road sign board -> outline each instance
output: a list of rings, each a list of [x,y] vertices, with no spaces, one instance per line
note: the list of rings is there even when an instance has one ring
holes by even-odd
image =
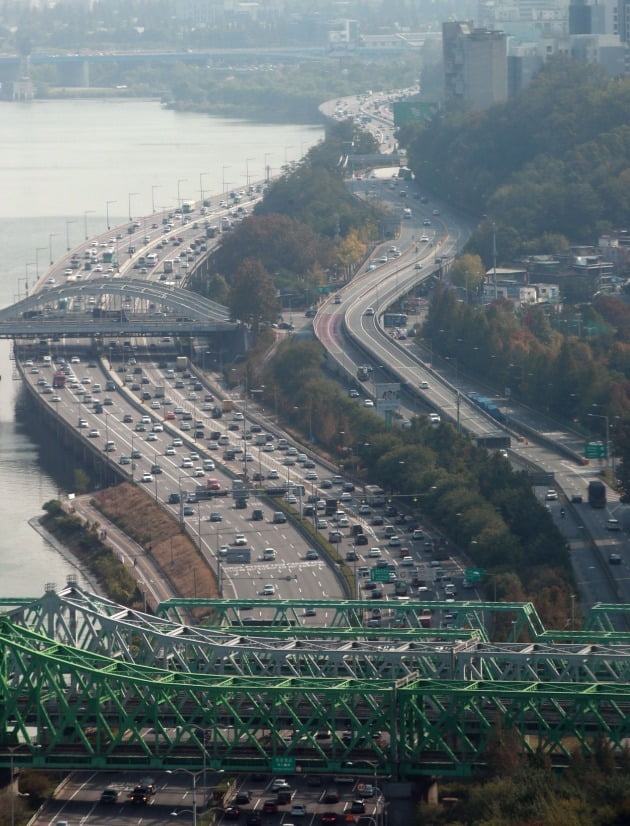
[[[607,458],[607,445],[599,440],[595,442],[589,442],[585,444],[584,453],[585,458],[592,459],[603,459]]]
[[[386,568],[372,568],[370,572],[370,577],[371,581],[376,582],[389,582],[391,577],[390,576],[390,571]]]
[[[270,764],[272,773],[294,773],[296,766],[296,758],[289,756],[276,756],[271,758]]]
[[[465,579],[469,582],[477,582],[482,581],[485,574],[485,569],[481,568],[466,568],[465,571]]]

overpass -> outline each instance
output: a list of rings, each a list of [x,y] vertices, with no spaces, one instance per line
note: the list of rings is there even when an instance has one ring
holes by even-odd
[[[207,612],[210,625],[195,628],[168,618],[177,606],[165,604],[156,617],[146,615],[80,590],[72,580],[58,592],[52,584],[39,599],[3,599],[0,632],[3,665],[0,710],[0,764],[66,769],[200,770],[204,767],[234,772],[268,771],[280,763],[285,770],[412,779],[427,776],[468,776],[483,766],[496,729],[511,730],[523,753],[544,752],[556,767],[566,767],[576,746],[590,754],[604,739],[621,759],[630,730],[630,636],[605,630],[607,606],[600,606],[589,632],[555,632],[544,630],[531,605],[492,603],[395,603],[379,606],[393,614],[390,628],[363,627],[375,603],[355,601],[326,602],[336,623],[325,628],[303,625],[306,602],[256,602],[270,625],[251,627],[244,619],[255,605],[241,601],[185,600],[187,608]],[[456,629],[430,630],[411,623],[428,609],[456,612]],[[511,642],[489,643],[483,626],[502,620],[519,628]]]
[[[0,311],[0,338],[28,339],[33,338],[116,336],[200,336],[237,330],[240,324],[230,320],[228,308],[187,290],[158,283],[116,277],[96,279],[53,287],[48,287]]]

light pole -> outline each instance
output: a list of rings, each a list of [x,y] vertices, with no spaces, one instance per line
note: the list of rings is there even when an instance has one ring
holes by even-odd
[[[89,235],[88,230],[88,215],[90,214],[94,214],[95,210],[85,210],[83,214],[84,216],[84,234],[85,240],[88,240]]]
[[[181,215],[182,209],[181,194],[181,190],[180,188],[182,183],[187,182],[188,179],[178,179],[177,184],[177,194],[178,210]]]
[[[129,192],[128,195],[128,217],[130,222],[132,221],[131,206],[131,198],[138,195],[138,193],[136,192]]]
[[[57,233],[49,233],[49,261],[51,266],[53,265],[54,261],[52,251],[52,238],[57,237]]]
[[[42,252],[46,252],[48,248],[36,248],[36,260],[35,264],[36,268],[36,277],[38,280],[39,276],[39,253]]]
[[[167,770],[166,774],[174,774],[179,772],[189,774],[192,778],[192,804],[193,826],[197,826],[197,809],[196,786],[197,776],[202,772],[195,772],[185,769],[179,769],[175,770]],[[179,813],[173,813],[175,816]]]
[[[200,198],[201,206],[203,206],[204,198],[203,178],[209,175],[211,173],[200,173],[199,177],[200,191]]]
[[[250,182],[249,167],[249,161],[253,162],[256,158],[247,158],[245,159],[246,167],[246,185],[249,189]]]
[[[231,169],[231,165],[227,165],[222,167],[222,193],[225,193],[226,189],[225,175],[225,171]]]
[[[159,185],[152,185],[151,188],[151,197],[152,209],[152,213],[155,213],[156,210],[155,205],[155,190],[161,188]]]
[[[29,266],[35,266],[35,262],[27,262],[25,265],[25,291],[27,296],[28,296],[29,286],[28,284],[29,280],[29,269],[28,271]]]
[[[291,145],[287,146],[284,146],[284,163],[286,167],[288,164],[288,158],[287,153],[289,149],[295,148]]]
[[[272,152],[265,152],[264,155],[264,174],[263,178],[265,182],[268,182],[270,177],[269,172],[268,158],[274,155]]]
[[[114,200],[109,200],[107,201],[106,202],[106,217],[107,229],[110,230],[109,206],[118,202]]]
[[[75,220],[67,220],[65,221],[66,233],[66,251],[70,251],[71,247],[70,243],[69,230],[69,226],[78,222]]]
[[[610,449],[609,426],[609,417],[604,414],[588,413],[587,416],[589,417],[602,418],[605,422],[605,433],[606,455],[606,461],[607,465],[610,465]]]

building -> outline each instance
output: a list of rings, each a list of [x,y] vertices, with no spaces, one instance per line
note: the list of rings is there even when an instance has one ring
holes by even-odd
[[[447,109],[462,111],[484,110],[494,104],[507,101],[507,45],[505,33],[501,31],[474,28],[472,22],[447,22],[442,24],[444,75],[444,101]]]

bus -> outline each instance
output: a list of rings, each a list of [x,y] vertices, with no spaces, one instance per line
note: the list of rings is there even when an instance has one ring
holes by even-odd
[[[66,375],[61,371],[58,372],[53,375],[53,381],[52,386],[56,389],[60,389],[65,388],[66,384]]]
[[[383,323],[386,328],[406,328],[408,323],[408,318],[406,314],[398,313],[385,313],[383,317]]]
[[[367,504],[372,507],[377,507],[385,505],[385,493],[383,489],[376,485],[366,485],[364,489]]]
[[[600,509],[606,507],[606,489],[604,483],[599,480],[591,480],[588,484],[588,502],[591,507]]]

